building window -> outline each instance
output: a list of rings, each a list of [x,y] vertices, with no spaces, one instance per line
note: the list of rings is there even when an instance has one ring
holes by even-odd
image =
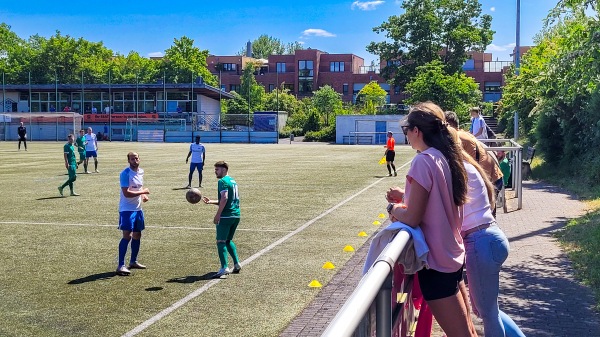
[[[348,84],[343,84],[343,89],[342,87],[343,95],[347,95],[348,93],[348,88],[349,90]]]
[[[234,91],[239,93],[240,87],[240,85],[232,84],[230,86],[230,91]]]
[[[314,68],[314,64],[312,60],[300,60],[298,65],[298,69],[299,77],[310,77],[314,76],[313,70]]]
[[[399,66],[401,65],[401,61],[399,60],[387,60],[387,61],[386,65],[389,66]]]
[[[269,92],[273,92],[275,88],[275,85],[273,84],[269,84],[268,91]]]
[[[300,60],[298,64],[298,86],[299,84],[298,91],[300,93],[308,93],[313,91],[314,62],[311,60]]]
[[[285,73],[286,71],[286,65],[287,64],[278,62],[277,64],[276,62],[276,69],[277,73]]]
[[[500,82],[485,82],[484,87],[484,92],[489,93],[497,93],[501,92],[501,87]]]
[[[234,63],[223,63],[222,66],[222,70],[225,71],[236,71],[237,69],[237,65]]]
[[[225,84],[221,84],[221,91],[226,91],[226,85]]]
[[[295,85],[291,84],[284,83],[283,86],[283,88],[289,90],[290,93],[293,93],[294,91],[294,86]]]
[[[344,72],[344,62],[330,62],[330,72]]]
[[[463,71],[470,71],[475,70],[475,63],[473,59],[467,59],[464,64],[463,67]]]

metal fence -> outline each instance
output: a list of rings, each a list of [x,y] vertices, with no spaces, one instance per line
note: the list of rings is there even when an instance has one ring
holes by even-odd
[[[405,275],[398,268],[397,260],[409,241],[411,235],[402,229],[380,254],[373,265],[363,277],[356,288],[321,336],[326,337],[358,337],[375,336],[379,337],[400,336],[415,336],[416,322],[418,315],[415,311],[419,309],[423,303],[420,294],[412,294],[412,276]]]

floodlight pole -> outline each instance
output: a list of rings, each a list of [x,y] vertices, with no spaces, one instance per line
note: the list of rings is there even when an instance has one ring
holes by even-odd
[[[108,110],[109,116],[109,140],[112,141],[112,108],[113,104],[112,101],[111,82],[111,71],[109,68],[108,73],[108,84],[109,104],[109,112]]]
[[[278,63],[276,63],[276,111],[279,111],[279,104],[278,95],[279,89],[278,78],[279,70]]]
[[[517,0],[516,5],[516,38],[515,65],[515,74],[519,76],[520,68],[520,0]]]
[[[58,106],[58,82],[57,71],[55,67],[54,71],[55,69],[55,112]]]
[[[2,93],[3,97],[2,102],[2,112],[5,112],[5,74],[6,73],[2,72]]]

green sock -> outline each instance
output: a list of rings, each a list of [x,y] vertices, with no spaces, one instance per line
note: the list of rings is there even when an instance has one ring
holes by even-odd
[[[234,264],[238,264],[239,262],[236,246],[232,240],[228,241],[226,246],[229,253],[233,260]]]
[[[224,242],[218,242],[217,245],[218,254],[222,269],[223,268],[227,268],[227,262],[228,264],[227,257],[227,250],[226,243]]]

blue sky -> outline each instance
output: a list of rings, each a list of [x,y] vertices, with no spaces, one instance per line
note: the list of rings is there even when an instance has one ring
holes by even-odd
[[[174,39],[185,35],[195,40],[195,45],[201,49],[208,49],[212,55],[232,55],[240,51],[248,40],[253,40],[262,34],[267,34],[286,42],[300,41],[307,48],[318,49],[330,53],[353,53],[365,59],[365,65],[378,58],[364,50],[370,41],[382,41],[383,35],[372,32],[372,28],[387,20],[389,16],[400,14],[400,0],[352,1],[313,1],[281,0],[273,2],[247,1],[234,2],[192,1],[173,0],[169,1],[130,1],[91,0],[85,1],[65,0],[57,1],[27,0],[24,4],[17,1],[4,1],[0,9],[0,21],[8,24],[16,34],[23,38],[36,34],[49,38],[58,29],[62,34],[97,42],[102,41],[106,47],[124,55],[133,49],[143,56],[160,55],[171,46]],[[515,41],[516,0],[480,0],[484,13],[493,15],[492,27],[496,32],[488,51],[493,53],[494,59],[509,60]],[[542,21],[557,0],[521,0],[521,45],[529,45],[542,27]]]

